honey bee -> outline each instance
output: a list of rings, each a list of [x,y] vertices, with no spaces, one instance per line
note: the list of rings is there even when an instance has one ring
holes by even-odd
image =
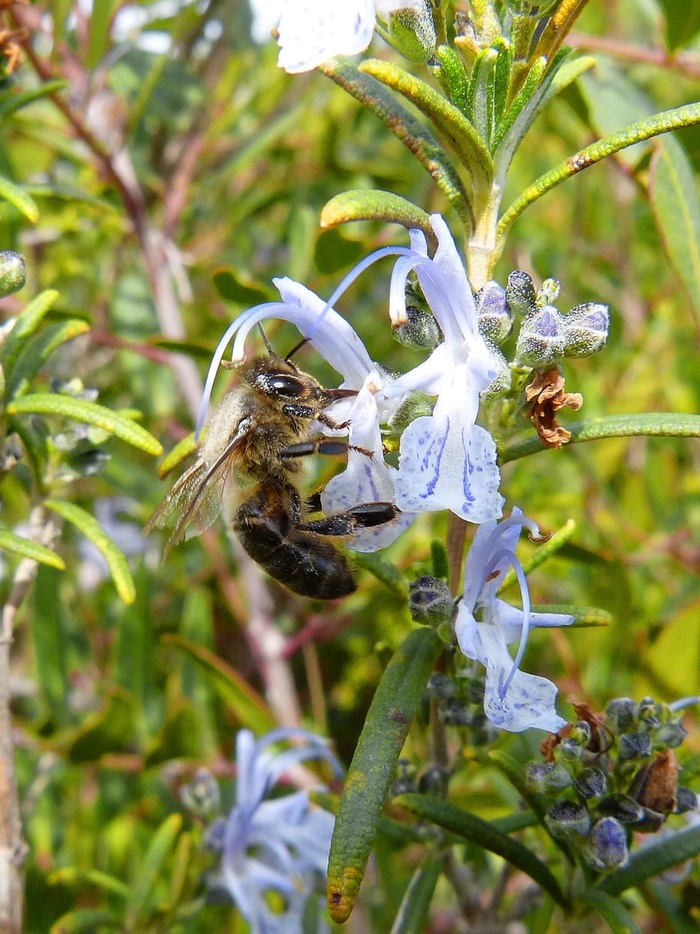
[[[378,526],[396,519],[400,511],[390,502],[366,502],[336,514],[308,519],[308,514],[321,512],[319,494],[304,502],[299,491],[300,458],[310,454],[343,455],[351,448],[345,440],[315,434],[310,426],[314,420],[331,429],[345,429],[349,422],[335,423],[323,410],[335,401],[358,394],[356,390],[328,389],[286,359],[271,353],[238,366],[241,384],[226,395],[215,411],[196,463],[179,479],[148,521],[145,534],[155,527],[175,526],[166,548],[204,532],[221,513],[247,553],[276,580],[300,595],[325,599],[339,598],[357,589],[346,557],[332,539],[350,538],[357,529]],[[241,502],[239,486],[241,479],[250,483]]]

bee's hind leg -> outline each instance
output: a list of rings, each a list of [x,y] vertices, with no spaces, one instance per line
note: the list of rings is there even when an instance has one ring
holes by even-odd
[[[310,532],[320,535],[337,536],[350,536],[358,529],[376,527],[392,521],[402,513],[392,502],[373,502],[356,505],[347,510],[312,521],[294,525],[299,531]]]

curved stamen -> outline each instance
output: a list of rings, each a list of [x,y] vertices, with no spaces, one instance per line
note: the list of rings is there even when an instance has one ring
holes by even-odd
[[[510,564],[514,571],[520,587],[523,617],[520,643],[510,672],[503,687],[499,691],[499,698],[503,701],[523,658],[529,634],[531,611],[529,589],[524,571],[521,564],[514,554],[510,553],[509,558]]]
[[[413,251],[406,247],[391,246],[378,249],[359,262],[341,281],[332,293],[318,317],[317,325],[312,328],[307,338],[312,341],[317,326],[321,324],[324,317],[337,301],[364,271],[380,259],[390,255],[411,256]]]
[[[700,695],[696,695],[680,699],[670,704],[669,705],[669,709],[674,712],[681,710],[689,706],[700,704]]]
[[[218,343],[214,352],[207,374],[194,435],[197,442],[207,415],[212,389],[226,348],[234,335],[240,328],[249,315],[259,309],[280,307],[280,302],[268,302],[254,306],[235,319],[228,327]]]

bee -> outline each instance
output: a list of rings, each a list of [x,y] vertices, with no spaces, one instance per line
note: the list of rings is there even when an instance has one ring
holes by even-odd
[[[241,384],[228,393],[214,412],[196,463],[180,478],[150,518],[144,530],[175,525],[166,549],[209,528],[221,513],[247,553],[276,580],[300,595],[325,599],[343,597],[357,589],[347,559],[334,540],[351,538],[356,529],[378,526],[396,519],[400,511],[390,502],[367,502],[336,514],[309,519],[309,514],[320,513],[320,493],[304,501],[299,490],[300,459],[310,454],[343,455],[351,448],[371,457],[371,452],[350,446],[345,440],[319,435],[310,428],[313,420],[331,429],[344,429],[349,423],[336,423],[323,411],[334,401],[357,395],[356,390],[326,388],[287,359],[271,353],[237,366]],[[241,501],[239,486],[241,479],[249,483]]]

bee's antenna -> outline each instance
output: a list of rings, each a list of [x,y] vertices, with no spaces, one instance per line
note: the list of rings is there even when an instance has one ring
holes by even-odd
[[[259,321],[257,325],[263,341],[269,354],[274,356],[274,351],[263,329],[262,325]]]
[[[309,342],[309,339],[305,337],[296,345],[292,349],[285,357],[285,362],[289,362],[292,356],[298,352],[305,344]]]

